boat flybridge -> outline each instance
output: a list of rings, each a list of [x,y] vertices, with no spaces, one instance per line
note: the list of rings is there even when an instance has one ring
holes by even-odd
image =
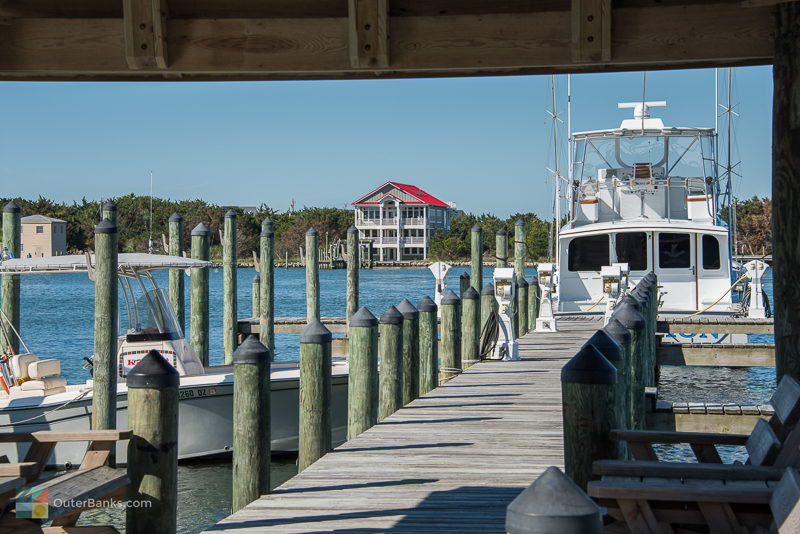
[[[714,128],[666,127],[660,118],[651,117],[651,108],[666,106],[666,102],[619,103],[619,108],[634,108],[634,118],[623,120],[619,128],[574,133],[572,139],[572,180],[566,191],[568,218],[558,234],[558,312],[586,312],[596,308],[599,302],[609,297],[608,272],[629,270],[628,278],[631,287],[652,270],[659,278],[662,312],[686,312],[731,313],[731,262],[729,230],[722,216],[729,213],[730,193],[718,180]]]
[[[205,366],[184,336],[165,291],[159,287],[153,275],[154,271],[168,269],[189,270],[211,267],[211,262],[183,257],[137,253],[121,253],[118,257],[119,286],[124,302],[119,315],[120,323],[127,319],[127,327],[117,342],[117,428],[127,428],[127,395],[126,378],[131,369],[152,349],[157,350],[180,374],[179,403],[179,460],[224,454],[232,449],[233,366]],[[12,331],[21,346],[18,353],[0,355],[0,367],[5,391],[0,390],[0,432],[32,432],[40,430],[81,431],[90,429],[92,395],[91,358],[86,356],[87,381],[70,385],[61,374],[61,358],[39,359],[0,313],[0,322],[4,323],[0,336]],[[297,448],[299,412],[299,369],[296,362],[273,362],[271,369],[272,450],[293,450]],[[86,255],[10,259],[0,262],[0,274],[33,275],[83,273],[93,279],[94,256]],[[347,364],[336,360],[332,367],[332,422],[334,443],[343,441],[346,425]],[[85,444],[59,443],[50,462],[57,465],[77,465],[85,453]],[[5,454],[12,462],[24,456],[27,445],[0,444],[0,455]],[[125,462],[126,450],[123,444],[117,451],[117,461]]]

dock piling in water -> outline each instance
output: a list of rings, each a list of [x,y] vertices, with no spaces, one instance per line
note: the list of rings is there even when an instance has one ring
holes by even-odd
[[[519,218],[515,223],[514,248],[514,258],[515,275],[519,281],[525,279],[525,271],[527,254],[526,231],[524,219]]]
[[[224,361],[227,366],[233,363],[233,354],[236,348],[237,334],[237,272],[238,266],[237,243],[237,214],[232,210],[228,210],[224,217],[223,269],[223,339]]]
[[[402,330],[403,316],[394,306],[390,306],[379,319],[379,357],[380,365],[379,388],[379,420],[385,419],[403,406],[403,361]]]
[[[20,280],[19,275],[3,274],[2,279],[2,310],[8,320],[9,324],[4,324],[4,333],[0,338],[0,347],[4,352],[9,348],[12,354],[19,353],[19,341],[14,331],[20,332]],[[20,257],[21,249],[21,209],[12,199],[3,207],[3,245],[14,259]],[[5,343],[10,344],[8,348]]]
[[[452,290],[448,290],[443,297],[441,301],[441,372],[444,378],[449,378],[461,372],[462,368],[461,347],[461,341],[460,337],[461,327],[461,300]]]
[[[426,296],[420,302],[417,307],[419,314],[419,393],[421,397],[438,386],[438,330],[437,307],[435,303],[430,297]]]
[[[132,501],[146,501],[150,504],[144,508],[128,507],[126,511],[126,530],[128,534],[173,534],[176,530],[177,522],[178,403],[179,373],[156,350],[151,350],[127,375],[128,399],[128,423],[133,435],[129,442],[128,455],[128,473],[130,480],[128,499]]]
[[[354,226],[349,226],[347,233],[347,270],[346,293],[346,317],[348,324],[351,317],[356,313],[359,308],[359,284],[360,252],[359,234],[358,229]]]
[[[473,365],[479,361],[480,328],[479,323],[479,317],[480,295],[473,287],[469,287],[462,296],[461,305],[462,305],[461,322],[461,355],[463,369]]]
[[[541,292],[538,282],[537,276],[533,276],[528,281],[528,330],[531,331],[535,330],[536,326],[536,321],[538,317]]]
[[[630,379],[631,409],[633,416],[633,429],[643,429],[645,425],[645,386],[646,388],[644,353],[645,320],[637,309],[636,301],[632,297],[629,299],[625,298],[617,305],[611,319],[616,319],[627,329],[631,336],[630,349]]]
[[[348,330],[349,346],[348,364],[349,368],[348,385],[348,431],[347,440],[355,437],[376,424],[378,419],[378,337],[377,333],[378,325],[378,320],[366,307],[362,307],[351,317]]]
[[[607,325],[602,329],[622,348],[621,357],[621,362],[617,363],[613,362],[617,368],[619,388],[618,389],[622,396],[620,400],[623,405],[623,411],[624,417],[620,421],[620,428],[630,429],[634,428],[634,418],[632,402],[633,396],[632,396],[631,337],[630,331],[616,318],[613,316]]]
[[[470,274],[465,271],[460,275],[459,280],[459,294],[460,298],[463,298],[463,295],[467,288],[471,287]]]
[[[501,228],[496,234],[496,249],[495,256],[497,268],[504,268],[508,267],[508,258],[509,254],[508,247],[508,234],[506,228]]]
[[[481,313],[480,324],[480,331],[482,334],[482,330],[485,326],[491,312],[497,310],[497,302],[494,296],[495,288],[492,283],[487,283],[482,289],[480,293],[481,301],[481,305],[480,309]]]
[[[526,279],[523,277],[517,279],[517,296],[518,336],[520,337],[525,335],[528,331],[529,320],[528,316],[529,306],[529,287]]]
[[[477,292],[481,292],[483,281],[483,265],[482,261],[483,253],[483,236],[482,227],[476,224],[472,227],[470,236],[471,238],[471,269],[470,273],[472,286]]]
[[[402,334],[403,374],[403,405],[407,404],[415,399],[419,397],[419,311],[408,299],[404,299],[397,307],[398,311],[403,315]]]
[[[113,224],[118,225],[118,208],[115,202],[109,200],[103,204],[101,212],[102,212],[101,219],[106,219],[112,222]]]
[[[260,274],[257,273],[252,279],[251,300],[251,315],[254,317],[259,317],[260,311],[260,285],[261,279]]]
[[[207,268],[194,268],[191,274],[191,316],[190,320],[191,326],[191,345],[197,354],[204,367],[209,365],[209,274]],[[205,224],[200,223],[191,231],[191,252],[192,258],[207,261],[209,260],[211,231]]]
[[[262,278],[260,290],[259,334],[260,340],[270,351],[271,357],[274,358],[275,347],[274,336],[274,232],[272,220],[267,217],[262,221],[260,239],[260,274]]]
[[[317,318],[310,320],[300,336],[300,406],[298,466],[298,472],[302,471],[326,454],[331,449],[331,333]]]
[[[271,456],[270,411],[271,400],[270,367],[271,356],[268,348],[257,340],[256,336],[250,335],[235,351],[233,357],[234,376],[233,423],[232,510],[236,511],[270,491],[270,464]]]
[[[317,230],[310,228],[306,233],[305,270],[306,268],[306,296],[307,320],[309,324],[314,320],[320,319],[319,271],[319,255],[318,244],[319,236]]]
[[[92,429],[116,429],[117,374],[118,300],[118,227],[110,221],[105,219],[94,227],[95,237],[95,254],[94,277],[95,289],[94,330],[93,385],[92,410]]]
[[[169,280],[169,297],[179,325],[182,331],[185,331],[184,273],[183,270],[174,269],[170,269],[168,274]],[[169,243],[169,254],[175,256],[183,256],[184,250],[184,220],[182,216],[176,212],[169,217],[168,223]]]

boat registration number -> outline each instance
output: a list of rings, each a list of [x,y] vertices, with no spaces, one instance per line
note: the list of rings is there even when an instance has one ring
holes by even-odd
[[[212,387],[210,388],[204,388],[182,389],[179,390],[179,399],[196,398],[217,395],[217,389]]]

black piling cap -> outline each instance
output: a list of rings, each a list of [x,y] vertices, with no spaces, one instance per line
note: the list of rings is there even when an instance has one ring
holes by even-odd
[[[377,318],[369,311],[367,307],[363,306],[349,319],[349,327],[373,327],[377,326],[378,322]]]
[[[630,343],[632,337],[628,329],[615,317],[613,315],[608,323],[603,329],[621,345]]]
[[[494,295],[495,288],[493,284],[491,283],[487,283],[483,288],[481,291],[481,295]]]
[[[109,200],[102,205],[102,210],[105,211],[117,211],[117,206],[114,202]]]
[[[607,332],[602,329],[600,329],[593,334],[586,343],[592,345],[602,352],[606,359],[612,362],[622,361],[623,356],[623,347]]]
[[[425,296],[420,302],[417,307],[419,312],[437,312],[438,308],[434,301],[428,296]]]
[[[348,228],[347,233],[350,234],[356,234],[358,233],[358,229],[353,225],[352,225]]]
[[[482,232],[482,228],[480,225],[476,224],[471,228],[471,231],[476,233],[481,232]]]
[[[256,335],[249,335],[239,347],[233,353],[233,364],[256,364],[267,363],[271,361],[270,349],[261,343]]]
[[[634,304],[623,302],[617,306],[612,316],[612,319],[616,319],[627,329],[640,329],[645,327],[645,321],[643,317],[636,308]]]
[[[262,230],[260,236],[263,237],[274,237],[273,221],[268,217],[262,221],[261,226]]]
[[[180,379],[178,371],[162,357],[160,353],[154,349],[148,352],[133,368],[127,375],[127,386],[130,390],[132,388],[149,389],[162,389],[179,386]]]
[[[629,294],[624,295],[620,301],[620,305],[632,305],[637,311],[641,311],[643,303],[641,299],[637,296],[631,293],[627,293]]]
[[[255,282],[259,282],[260,284],[261,277],[260,279],[260,274],[257,273],[254,277],[253,280],[254,284]]]
[[[520,218],[515,221],[515,226],[524,226],[525,224],[524,220],[521,218]]]
[[[470,286],[463,293],[461,298],[464,300],[478,300],[480,297],[479,293],[471,286]]]
[[[581,348],[576,355],[572,358],[562,367],[561,374],[561,383],[606,384],[608,385],[617,383],[617,371],[615,367],[603,354],[600,350],[593,345],[586,343]]]
[[[331,333],[319,319],[314,319],[302,330],[300,337],[300,344],[306,343],[307,344],[311,343],[316,344],[329,343],[332,339]]]
[[[5,213],[18,213],[21,211],[19,206],[12,200],[11,200],[4,206],[3,211]]]
[[[535,276],[533,276],[527,281],[529,286],[538,286],[538,278]]]
[[[398,309],[394,306],[389,306],[385,312],[380,316],[379,323],[381,324],[400,325],[403,320],[403,316]]]
[[[193,236],[210,236],[211,232],[209,228],[202,222],[192,229],[191,234]]]
[[[118,229],[116,224],[107,219],[103,219],[101,222],[94,226],[94,230],[95,234],[112,234],[117,233]]]
[[[169,218],[169,222],[182,222],[185,220],[184,219],[179,213],[175,212]]]
[[[470,275],[469,273],[465,271],[460,276],[460,280],[464,280],[465,279],[469,280],[470,279]]]
[[[507,231],[505,228],[502,228],[498,231],[497,231],[496,235],[500,235],[504,236],[507,235],[508,232]]]
[[[317,236],[319,235],[317,230],[315,228],[311,227],[307,230],[307,231],[305,235],[308,236]]]
[[[224,216],[226,218],[236,218],[237,216],[236,212],[231,209],[227,211]]]
[[[448,305],[456,305],[460,303],[460,300],[457,294],[451,290],[448,290],[443,296],[440,302],[441,306]]]
[[[408,299],[404,299],[397,307],[397,309],[402,315],[405,320],[414,320],[418,319],[419,315],[419,311],[417,309]]]
[[[550,466],[527,488],[520,493],[507,507],[505,529],[509,534],[543,534],[547,533],[572,534],[599,534],[603,531],[602,516],[602,509],[578,486],[556,467]]]
[[[518,287],[528,287],[529,285],[526,279],[524,278],[518,278],[517,281]]]

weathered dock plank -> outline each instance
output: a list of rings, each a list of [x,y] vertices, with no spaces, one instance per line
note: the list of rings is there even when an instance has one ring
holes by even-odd
[[[504,532],[505,506],[549,465],[563,466],[560,368],[601,324],[596,321],[563,321],[559,333],[531,333],[520,340],[521,362],[480,362],[452,380],[411,403],[366,432],[337,448],[280,487],[214,526],[207,532],[300,532],[344,531],[353,532],[402,531],[415,532]]]

